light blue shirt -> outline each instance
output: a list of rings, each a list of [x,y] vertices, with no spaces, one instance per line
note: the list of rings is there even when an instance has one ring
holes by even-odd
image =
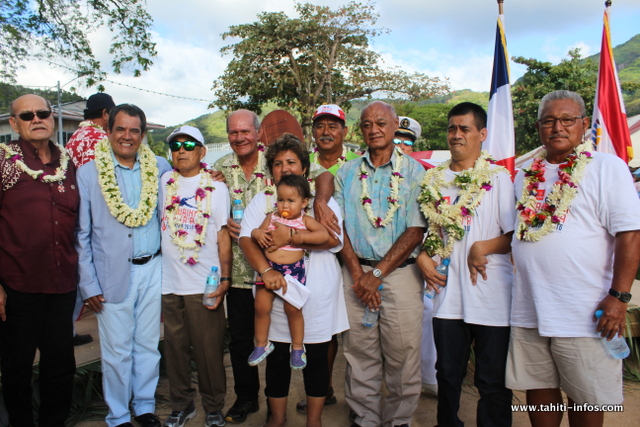
[[[160,249],[160,224],[157,213],[157,209],[154,209],[152,218],[145,225],[131,228],[133,249],[132,257],[137,258],[155,254]],[[141,171],[139,161],[136,154],[136,160],[132,169],[119,163],[113,155],[117,180],[125,202],[134,209],[138,207],[140,200],[142,182],[141,177]]]
[[[394,149],[390,161],[376,168],[372,165],[368,151],[360,158],[346,162],[337,172],[334,197],[342,209],[346,230],[356,255],[360,258],[378,261],[384,257],[398,238],[410,227],[426,227],[427,223],[421,211],[417,200],[421,190],[420,185],[424,175],[424,169],[418,162]],[[367,182],[374,216],[385,218],[389,205],[391,174],[399,156],[404,156],[400,173],[404,178],[400,184],[398,198],[400,206],[394,214],[393,220],[385,227],[375,228],[369,220],[362,204],[362,188],[360,178],[360,168],[364,163],[368,175]],[[419,252],[418,245],[411,254],[416,257]]]

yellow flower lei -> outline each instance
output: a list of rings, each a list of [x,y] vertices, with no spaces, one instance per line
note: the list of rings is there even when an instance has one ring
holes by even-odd
[[[138,152],[141,171],[142,187],[138,207],[134,209],[127,205],[123,198],[122,193],[117,183],[114,161],[110,143],[108,139],[104,137],[95,147],[95,160],[98,173],[98,179],[102,194],[111,214],[115,219],[128,227],[136,227],[145,225],[152,217],[157,205],[158,177],[158,168],[154,153],[144,144],[140,145]]]
[[[238,156],[234,153],[233,156],[233,162],[231,165],[231,184],[229,187],[230,193],[235,200],[242,200],[242,193],[245,191],[241,188],[240,181],[240,174],[245,173],[240,165]],[[256,166],[253,172],[253,174],[258,180],[255,194],[258,194],[266,185],[267,174],[265,172],[266,161],[264,155],[264,145],[259,144],[258,147],[258,158]]]
[[[368,172],[365,165],[365,161],[363,158],[360,168],[361,196],[360,200],[368,218],[372,225],[376,228],[384,227],[391,222],[395,213],[399,207],[399,186],[404,178],[400,173],[402,165],[405,156],[398,152],[396,158],[395,166],[392,171],[390,181],[391,190],[388,199],[389,205],[384,219],[380,217],[375,216],[371,207],[372,201],[370,198],[367,181],[368,176]]]
[[[214,189],[213,182],[210,174],[203,169],[200,170],[200,181],[195,194],[196,200],[195,233],[193,242],[189,243],[186,242],[186,237],[189,233],[182,229],[177,228],[180,224],[176,217],[180,201],[177,196],[178,190],[178,181],[181,175],[175,169],[166,184],[167,192],[165,199],[165,213],[170,230],[171,241],[180,249],[180,258],[183,262],[192,266],[198,263],[199,258],[198,254],[201,248],[205,244],[207,228],[211,212],[211,203],[207,198]],[[184,254],[185,250],[193,250],[193,255],[187,258]]]
[[[55,175],[48,175],[42,170],[35,171],[28,167],[22,160],[23,156],[21,152],[14,151],[7,145],[3,143],[0,143],[0,147],[5,153],[5,158],[17,166],[20,170],[36,180],[47,183],[65,181],[69,158],[65,150],[57,144],[53,144],[60,151],[60,166],[55,171]]]
[[[492,160],[488,152],[483,150],[480,156],[475,162],[473,168],[462,171],[450,182],[444,182],[444,174],[451,164],[451,160],[444,162],[437,167],[427,171],[421,185],[423,189],[418,200],[420,202],[422,211],[428,221],[428,232],[423,246],[429,256],[439,255],[443,260],[451,255],[455,240],[460,240],[465,234],[462,224],[463,217],[474,215],[475,209],[480,203],[485,193],[492,188],[491,183],[493,176],[500,172],[508,172],[503,166],[497,166],[491,168]],[[456,203],[447,204],[440,192],[440,188],[454,186],[460,187]],[[440,233],[448,235],[446,246]]]
[[[568,156],[565,163],[560,164],[558,172],[559,180],[555,182],[544,201],[537,207],[539,202],[536,198],[539,182],[543,182],[545,169],[543,163],[547,155],[546,148],[533,160],[531,168],[524,170],[524,178],[521,198],[517,201],[516,205],[518,216],[516,235],[519,240],[536,242],[552,231],[567,213],[573,200],[578,193],[578,185],[584,174],[587,165],[592,159],[591,154],[588,150],[592,147],[591,141],[586,141],[576,147],[573,153]],[[540,217],[545,217],[541,221]]]

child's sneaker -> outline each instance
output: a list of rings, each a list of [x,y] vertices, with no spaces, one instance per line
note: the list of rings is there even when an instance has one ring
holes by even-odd
[[[274,349],[274,345],[269,341],[267,345],[263,347],[258,347],[256,346],[251,354],[248,359],[248,364],[251,366],[256,366],[262,362]]]
[[[307,364],[307,360],[304,345],[303,348],[304,349],[296,350],[290,348],[290,365],[292,369],[297,370],[301,370],[305,368]]]

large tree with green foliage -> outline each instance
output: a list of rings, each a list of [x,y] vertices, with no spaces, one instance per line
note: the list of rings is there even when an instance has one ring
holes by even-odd
[[[387,31],[376,27],[378,17],[373,2],[352,2],[334,9],[324,6],[296,3],[297,18],[290,18],[283,12],[259,13],[257,22],[231,26],[222,38],[240,38],[238,42],[224,47],[220,52],[234,55],[224,74],[214,82],[216,100],[213,105],[226,110],[246,108],[259,113],[265,103],[274,102],[280,107],[298,114],[307,135],[314,109],[324,103],[336,103],[348,109],[350,100],[371,96],[373,92],[383,92],[389,97],[395,96],[413,100],[423,99],[448,92],[448,84],[420,73],[410,74],[400,69],[382,69],[380,55],[370,49],[369,40]]]
[[[535,126],[539,104],[542,97],[550,92],[563,89],[579,93],[585,101],[587,115],[591,115],[595,95],[598,65],[589,59],[583,61],[578,48],[568,52],[568,57],[555,66],[550,63],[522,57],[513,58],[514,62],[526,65],[527,70],[521,79],[514,84],[512,91],[515,127],[516,149],[518,155],[525,153],[539,146],[540,144]]]
[[[70,0],[1,0],[0,5],[0,80],[14,81],[18,69],[27,59],[59,59],[70,61],[79,76],[83,77],[89,86],[105,76],[100,63],[95,57],[87,36],[99,28],[106,25],[113,34],[109,52],[112,57],[111,65],[116,73],[120,73],[123,68],[131,67],[133,74],[137,76],[143,71],[148,70],[156,53],[149,30],[153,23],[151,16],[146,12],[146,0],[88,0],[84,1]]]

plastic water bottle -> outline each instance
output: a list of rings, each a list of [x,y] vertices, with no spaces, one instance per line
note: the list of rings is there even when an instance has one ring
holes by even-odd
[[[376,325],[377,325],[379,317],[380,311],[379,313],[379,309],[371,309],[368,305],[365,307],[364,314],[362,320],[362,324],[367,327],[372,327]]]
[[[216,303],[217,297],[209,298],[208,295],[216,291],[218,287],[219,283],[219,275],[217,266],[212,266],[209,276],[207,276],[205,288],[203,296],[203,305],[211,307]]]
[[[610,354],[613,357],[617,359],[624,359],[629,356],[630,350],[624,337],[620,336],[616,333],[615,337],[609,341],[605,338],[602,338],[602,342],[604,346]],[[603,310],[597,310],[595,313],[596,318],[599,320],[603,313]]]
[[[232,208],[232,213],[233,221],[237,223],[237,224],[241,224],[243,218],[244,210],[244,209],[242,205],[242,201],[238,199],[234,199],[234,204]]]
[[[380,313],[379,308],[372,309],[367,305],[365,308],[362,320],[362,324],[367,327],[372,327],[378,324],[379,317]],[[378,291],[383,290],[383,285],[379,285]]]
[[[450,261],[450,258],[446,258],[436,267],[436,271],[440,274],[448,277],[448,273]],[[426,297],[430,299],[434,299],[438,295],[435,289],[425,288],[425,293]],[[444,287],[437,285],[439,291]],[[446,283],[447,278],[444,282]]]

